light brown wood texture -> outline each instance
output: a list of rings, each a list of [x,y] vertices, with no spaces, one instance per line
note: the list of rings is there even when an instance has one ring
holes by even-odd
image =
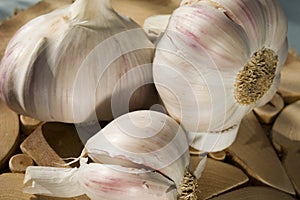
[[[286,63],[283,67],[281,71],[281,80],[280,85],[278,91],[282,96],[285,102],[288,103],[292,103],[298,100],[300,100],[300,80],[299,76],[300,72],[300,60],[298,56],[293,53],[289,53],[287,62]]]
[[[226,152],[224,151],[221,151],[217,152],[212,152],[208,154],[209,157],[215,159],[215,160],[224,161],[226,158]]]
[[[0,175],[0,199],[3,200],[89,200],[89,198],[85,196],[83,196],[72,198],[59,198],[53,197],[39,196],[23,193],[23,186],[24,174],[16,173],[8,173]]]
[[[265,187],[245,187],[247,188],[243,188],[220,196],[212,199],[210,200],[294,200],[296,199],[289,195],[274,189]]]
[[[21,129],[22,133],[25,133],[23,134],[28,135],[34,131],[42,122],[33,118],[27,116],[21,115],[20,114]]]
[[[122,14],[130,17],[140,25],[142,26],[146,18],[153,15],[164,14],[171,14],[175,8],[176,9],[179,5],[181,0],[112,0],[112,4],[114,9],[118,12]]]
[[[262,183],[275,188],[291,194],[295,194],[294,189],[277,155],[259,122],[256,118],[253,112],[250,112],[242,121],[236,140],[227,150],[229,155],[232,157],[233,161],[240,165],[249,175]]]
[[[276,120],[272,129],[272,139],[274,146],[278,147],[278,151],[283,155],[283,164],[293,184],[298,195],[300,195],[300,136],[300,100],[294,103],[287,106],[281,113]]]
[[[276,117],[284,107],[284,103],[283,99],[279,94],[275,94],[273,98],[272,98],[270,102],[263,106],[255,108],[254,111],[258,118],[262,123],[268,124],[273,123]]]
[[[83,145],[77,133],[75,126],[69,124],[57,123],[45,123],[37,128],[36,130],[27,137],[21,145],[22,152],[30,156],[34,160],[37,165],[44,166],[57,166],[67,163],[62,159],[73,157],[77,157],[80,155],[83,148]]]
[[[18,145],[19,135],[19,119],[17,114],[11,110],[0,100],[0,169],[2,169],[8,164],[7,162],[16,149]]]
[[[238,168],[220,161],[218,161],[208,158],[207,160],[206,167],[203,172],[201,178],[198,179],[198,185],[199,191],[197,195],[198,195],[198,199],[204,200],[220,194],[230,190],[244,184],[248,181],[248,177],[243,173],[243,171]]]
[[[34,164],[33,160],[27,155],[23,154],[17,154],[13,156],[12,156],[9,161],[9,168],[11,172],[16,173],[25,173],[27,167],[29,166],[33,166]]]
[[[24,11],[20,11],[17,15],[8,20],[3,22],[0,27],[0,36],[1,40],[0,45],[0,57],[1,59],[3,55],[6,47],[9,41],[18,29],[30,20],[38,16],[49,12],[55,9],[66,5],[71,3],[73,1],[69,0],[45,0],[38,3],[32,7]]]

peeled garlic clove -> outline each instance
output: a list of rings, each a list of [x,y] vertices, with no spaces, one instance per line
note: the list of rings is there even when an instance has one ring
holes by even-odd
[[[80,178],[79,182],[84,189],[86,193],[92,200],[103,199],[118,200],[121,198],[125,200],[131,200],[135,198],[145,199],[150,200],[154,199],[161,200],[167,200],[176,199],[177,195],[177,191],[175,186],[173,182],[164,177],[160,174],[154,172],[141,169],[126,168],[121,166],[107,165],[96,164],[92,163],[83,169],[80,173]]]
[[[235,139],[241,119],[254,108],[268,102],[276,92],[280,77],[280,69],[286,58],[287,51],[286,32],[286,20],[277,0],[273,1],[229,1],[215,0],[191,1],[185,0],[180,7],[173,12],[166,31],[158,43],[155,55],[153,69],[154,82],[168,112],[175,120],[180,122],[184,129],[188,131],[189,139],[191,146],[202,151],[219,151],[229,146]]]
[[[160,36],[165,30],[167,26],[171,15],[153,15],[155,16],[151,16],[145,19],[143,26],[143,28],[151,41],[154,43],[155,43]]]
[[[9,107],[18,112],[43,121],[81,122],[95,116],[101,120],[112,120],[114,115],[118,116],[129,111],[128,107],[133,110],[145,108],[152,104],[157,95],[153,86],[152,69],[151,65],[153,54],[153,46],[142,29],[129,18],[121,16],[112,9],[109,0],[77,0],[71,5],[36,18],[24,25],[14,36],[8,45],[0,66],[0,97]],[[112,110],[115,105],[121,105],[116,112]],[[115,95],[115,100],[112,104],[112,99]]]
[[[85,194],[93,200],[104,199],[116,200],[121,198],[127,200],[137,197],[144,199],[156,199],[175,200],[177,196],[177,191],[174,183],[163,176],[155,172],[142,169],[125,168],[120,166],[100,164],[96,163],[86,164],[87,159],[81,160],[81,167],[71,169],[48,167],[28,167],[26,172],[24,181],[25,187],[24,191],[27,193],[59,197],[73,197]]]
[[[137,111],[126,114],[114,120],[106,126],[98,133],[87,141],[85,149],[89,157],[96,162],[121,165],[125,167],[144,168],[156,171],[158,171],[173,180],[178,187],[184,177],[184,173],[189,163],[189,151],[187,138],[185,132],[177,122],[170,117],[162,113],[148,110]]]

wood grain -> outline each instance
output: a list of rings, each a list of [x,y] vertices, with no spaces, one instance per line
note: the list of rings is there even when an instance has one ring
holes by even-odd
[[[8,173],[0,175],[0,199],[3,200],[89,200],[89,198],[84,195],[79,197],[73,198],[59,198],[53,197],[39,196],[23,193],[23,186],[24,174],[16,173]]]
[[[215,159],[215,160],[224,161],[226,158],[226,152],[224,151],[221,151],[217,152],[212,152],[208,154],[209,157]]]
[[[11,110],[0,100],[0,169],[2,169],[8,164],[7,162],[10,157],[14,152],[15,151],[17,146],[18,146],[19,134],[19,119],[17,114]]]
[[[292,53],[289,53],[287,62],[286,63],[282,68],[281,73],[281,80],[278,91],[282,96],[285,102],[289,104],[294,102],[298,100],[300,100],[300,80],[299,76],[300,72],[300,60],[298,56]]]
[[[255,116],[253,112],[252,112],[243,119],[235,142],[227,149],[228,153],[232,158],[234,162],[241,166],[247,173],[249,175],[258,181],[269,186],[283,191],[291,194],[295,194],[294,189],[277,155],[265,133]]]
[[[75,126],[70,124],[56,123],[45,123],[37,128],[36,130],[27,137],[21,145],[22,152],[30,156],[34,160],[37,165],[44,166],[57,166],[65,164],[64,158],[77,157],[80,155],[83,148],[83,145],[77,133]]]
[[[13,156],[12,156],[9,161],[9,168],[11,172],[16,173],[25,173],[27,167],[29,166],[33,166],[34,164],[33,160],[27,155],[23,154],[17,154]]]
[[[258,118],[260,122],[267,124],[273,123],[275,119],[280,112],[284,107],[284,101],[282,97],[278,94],[275,94],[271,101],[266,104],[266,105],[259,107],[255,108],[254,111]]]
[[[199,199],[203,200],[208,199],[232,189],[244,184],[248,181],[248,177],[243,173],[243,171],[231,165],[218,161],[208,158],[207,160],[206,167],[203,172],[202,177],[198,179],[198,188],[199,186],[198,199]]]
[[[210,200],[296,200],[291,196],[289,195],[274,189],[265,187],[245,187],[247,188],[243,188],[220,196],[212,199]]]

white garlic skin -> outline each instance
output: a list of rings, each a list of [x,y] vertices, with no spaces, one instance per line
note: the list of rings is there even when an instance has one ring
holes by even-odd
[[[158,171],[175,182],[176,186],[179,186],[184,176],[184,173],[189,164],[189,146],[186,134],[179,124],[169,116],[159,112],[147,110],[142,110],[129,113],[117,118],[111,122],[95,135],[88,140],[85,146],[85,150],[87,154],[93,161],[108,164],[120,165],[124,167],[144,168],[155,171]]]
[[[112,107],[116,104],[122,104],[124,94],[135,92],[124,110],[118,111],[118,115],[128,112],[128,107],[133,110],[150,107],[157,96],[153,83],[151,63],[153,56],[153,45],[139,26],[129,18],[119,15],[111,8],[109,0],[76,0],[73,4],[64,8],[36,18],[24,25],[14,36],[9,43],[6,50],[0,66],[0,98],[12,109],[19,113],[25,114],[43,121],[80,122],[88,120],[96,112],[99,120],[109,120],[113,119]],[[111,105],[111,99],[114,94],[120,100]],[[133,75],[121,79],[131,70]],[[149,64],[142,68],[137,67],[144,64]],[[143,86],[143,82],[151,84]],[[126,35],[126,31],[131,31]]]
[[[270,100],[276,91],[280,80],[280,69],[285,61],[287,53],[287,42],[286,38],[287,26],[286,18],[277,0],[273,1],[267,0],[246,0],[238,1],[216,0],[190,1],[185,0],[179,8],[174,11],[164,35],[157,44],[154,61],[153,70],[154,82],[168,112],[175,120],[179,121],[188,132],[193,132],[190,140],[198,140],[195,144],[191,141],[193,147],[200,150],[209,151],[217,151],[226,148],[233,142],[242,118],[255,107],[264,104]],[[262,97],[256,101],[246,105],[238,102],[235,97],[235,86],[238,73],[242,70],[253,54],[264,48],[274,51],[278,59],[278,64],[272,84]],[[228,142],[224,136],[225,141],[218,141],[213,139],[211,147],[202,148],[206,135],[209,139],[211,134],[215,134],[214,138],[229,133]],[[195,136],[198,132],[201,133],[199,137]]]

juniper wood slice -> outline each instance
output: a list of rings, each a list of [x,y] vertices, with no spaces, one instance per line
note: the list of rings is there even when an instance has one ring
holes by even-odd
[[[283,164],[287,172],[287,173],[291,180],[297,193],[299,197],[300,195],[300,152],[291,152],[287,154],[283,160]]]
[[[226,159],[226,152],[224,151],[220,151],[218,152],[212,152],[208,154],[209,157],[216,160],[223,161]]]
[[[33,118],[23,115],[20,115],[21,129],[22,133],[25,133],[23,134],[28,135],[34,131],[42,122]]]
[[[20,11],[17,15],[8,20],[3,22],[0,26],[0,36],[1,40],[0,45],[0,59],[1,59],[3,55],[7,45],[9,41],[18,29],[30,20],[38,16],[49,12],[53,10],[71,3],[73,1],[71,0],[43,0],[32,7],[24,11]]]
[[[259,107],[255,108],[254,111],[258,118],[262,123],[268,124],[273,123],[276,117],[284,107],[284,103],[283,99],[279,94],[275,94],[271,101],[266,104],[266,105]]]
[[[210,200],[294,200],[296,199],[287,194],[272,188],[264,187],[248,187],[233,191],[228,193],[212,199]]]
[[[259,122],[256,118],[253,112],[252,112],[243,119],[235,142],[227,149],[228,153],[234,162],[241,166],[247,173],[249,175],[258,181],[269,186],[277,189],[291,194],[295,194],[294,188],[281,163],[277,155]]]
[[[77,133],[75,126],[70,124],[58,123],[46,123],[41,125],[32,133],[27,137],[21,145],[22,152],[30,156],[34,160],[37,165],[44,166],[53,166],[57,167],[66,163],[65,158],[76,157],[80,155],[83,148],[83,145]]]
[[[12,156],[9,161],[9,168],[11,172],[16,173],[25,173],[27,167],[29,166],[33,166],[34,164],[33,160],[27,155],[23,154],[17,154],[13,156]]]
[[[39,196],[23,193],[23,186],[24,174],[16,173],[7,173],[0,175],[0,199],[3,200],[89,200],[89,198],[85,196],[82,196],[74,198],[59,198],[53,197]]]
[[[300,101],[298,101],[285,107],[276,120],[273,126],[272,131],[272,141],[282,147],[285,151],[300,151]]]
[[[294,102],[298,100],[300,100],[300,81],[299,77],[300,71],[300,59],[296,56],[290,53],[289,52],[289,57],[286,63],[283,67],[281,71],[281,80],[278,91],[282,96],[285,102],[289,104]]]
[[[112,4],[116,11],[120,13],[130,17],[140,25],[142,26],[146,18],[153,15],[170,14],[179,6],[180,2],[180,0],[112,0]]]
[[[197,196],[198,194],[198,199],[199,199],[203,200],[208,199],[237,187],[244,184],[248,181],[248,177],[243,172],[243,171],[236,167],[225,163],[220,161],[218,161],[208,158],[207,161],[206,166],[203,172],[201,177],[198,180],[198,186],[199,190]]]
[[[0,100],[0,169],[2,169],[8,164],[7,162],[10,157],[14,152],[16,149],[18,145],[19,137],[19,119],[17,114],[11,110]]]

